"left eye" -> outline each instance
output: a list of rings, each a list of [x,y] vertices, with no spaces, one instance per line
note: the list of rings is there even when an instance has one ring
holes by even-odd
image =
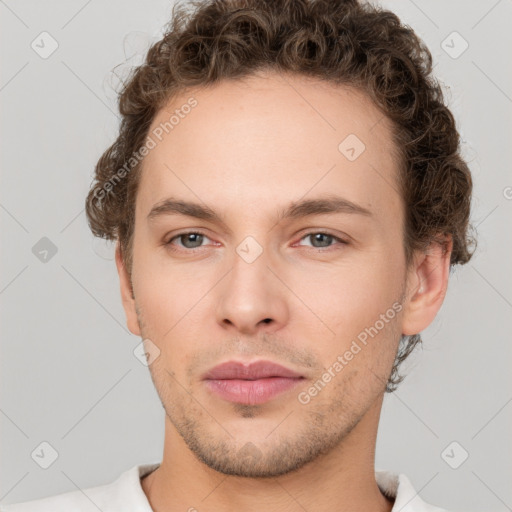
[[[301,240],[305,239],[310,238],[314,248],[323,248],[332,246],[333,245],[329,242],[336,241],[343,244],[347,243],[345,241],[335,236],[328,233],[320,232],[311,232],[302,237]],[[315,245],[313,244],[319,243],[321,245]]]

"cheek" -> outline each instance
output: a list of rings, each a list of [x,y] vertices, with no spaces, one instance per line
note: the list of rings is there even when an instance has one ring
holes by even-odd
[[[349,265],[324,273],[316,272],[313,278],[310,274],[297,278],[296,283],[300,283],[297,293],[318,317],[307,312],[308,319],[305,329],[310,329],[305,337],[315,341],[314,349],[325,368],[329,368],[342,358],[341,364],[344,368],[337,375],[344,376],[336,380],[338,385],[351,382],[358,386],[364,386],[363,380],[368,380],[368,388],[374,390],[383,387],[393,361],[400,336],[400,313],[402,309],[400,298],[402,288],[400,259],[383,258],[384,253],[380,252],[378,256],[359,261],[358,265]]]
[[[294,277],[290,276],[291,282],[295,282],[294,291],[317,316],[317,317],[308,312],[308,316],[315,317],[317,324],[329,334],[333,335],[332,331],[338,336],[345,338],[368,326],[373,325],[395,302],[400,300],[402,285],[400,266],[393,262],[381,263],[384,259],[382,254],[372,262],[368,257],[367,262],[360,260],[356,265],[350,264],[298,274]],[[303,307],[300,303],[297,307]]]
[[[185,368],[189,367],[191,354],[199,352],[209,332],[205,332],[205,319],[211,324],[211,318],[206,318],[212,311],[208,301],[208,293],[214,286],[217,277],[211,271],[200,273],[197,266],[170,262],[168,258],[163,257],[159,249],[159,257],[156,251],[139,252],[134,283],[137,304],[139,308],[144,329],[142,334],[151,340],[159,349],[161,355],[152,366],[154,373],[165,376],[165,368],[178,374]]]
[[[183,317],[191,306],[191,302],[195,295],[195,290],[198,286],[198,280],[182,265],[171,263],[170,258],[165,257],[165,248],[155,246],[155,242],[142,236],[134,240],[134,272],[133,281],[136,298],[144,314],[144,319],[153,336],[160,339]]]
[[[141,280],[136,285],[137,301],[143,314],[143,321],[149,335],[155,339],[157,343],[168,344],[181,332],[186,329],[190,324],[189,312],[197,301],[195,291],[184,283],[182,279],[172,279],[168,276],[156,279],[141,276]]]

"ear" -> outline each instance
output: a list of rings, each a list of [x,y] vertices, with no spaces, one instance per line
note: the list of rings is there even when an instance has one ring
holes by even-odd
[[[135,301],[133,294],[130,277],[126,268],[123,258],[119,241],[116,247],[115,257],[116,265],[120,281],[120,287],[122,302],[126,317],[128,329],[134,334],[138,336],[141,336],[140,328],[137,317]]]
[[[444,249],[439,243],[433,242],[426,251],[415,255],[413,263],[407,277],[407,291],[405,299],[402,327],[402,335],[409,335],[418,334],[429,326],[434,319],[444,300],[447,290],[453,241],[451,235],[448,235]]]

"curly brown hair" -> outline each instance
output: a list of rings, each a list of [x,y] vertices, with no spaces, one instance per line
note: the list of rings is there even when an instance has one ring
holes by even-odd
[[[243,78],[264,70],[308,76],[336,84],[354,87],[366,92],[383,115],[392,121],[394,143],[399,159],[399,184],[405,207],[404,232],[404,249],[408,267],[416,250],[425,250],[432,241],[445,246],[446,234],[454,241],[449,265],[466,264],[472,256],[471,248],[477,241],[468,233],[472,227],[469,222],[472,182],[470,171],[459,151],[459,136],[453,115],[444,103],[442,89],[432,74],[432,56],[428,49],[409,26],[403,25],[394,13],[356,0],[193,0],[176,3],[163,37],[149,49],[144,63],[133,70],[119,93],[119,109],[122,117],[117,139],[102,155],[95,168],[95,178],[86,200],[86,213],[93,235],[119,242],[127,270],[131,274],[135,203],[142,161],[139,150],[145,144],[149,128],[156,114],[176,94],[186,89],[214,84],[226,79]],[[402,336],[386,390],[393,392],[404,377],[399,375],[398,368],[421,340],[420,335]]]

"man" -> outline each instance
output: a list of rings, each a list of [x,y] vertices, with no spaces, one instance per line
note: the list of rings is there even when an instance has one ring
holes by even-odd
[[[166,414],[163,462],[137,465],[111,484],[4,508],[8,511],[233,511],[441,511],[420,499],[406,475],[374,470],[375,443],[384,393],[393,391],[403,378],[397,368],[420,340],[419,333],[433,321],[445,298],[451,265],[467,263],[471,256],[468,232],[472,183],[467,165],[459,155],[459,134],[431,72],[431,55],[414,33],[392,13],[355,1],[237,0],[178,5],[170,26],[122,91],[119,105],[123,119],[118,139],[101,157],[86,205],[90,226],[96,235],[118,241],[116,259],[129,331],[142,338],[151,375]]]

